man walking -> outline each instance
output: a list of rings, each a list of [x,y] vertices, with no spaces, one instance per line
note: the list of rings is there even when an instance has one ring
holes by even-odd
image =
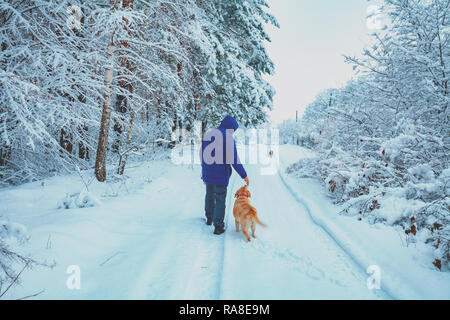
[[[214,234],[219,235],[225,232],[224,226],[225,206],[228,185],[232,170],[231,166],[235,169],[242,179],[249,185],[249,180],[246,172],[239,159],[235,142],[233,136],[234,132],[239,128],[237,121],[232,117],[228,115],[222,121],[220,126],[216,129],[209,130],[206,134],[202,142],[201,154],[202,162],[202,179],[206,185],[205,208],[206,222],[208,226],[214,223],[215,228]]]

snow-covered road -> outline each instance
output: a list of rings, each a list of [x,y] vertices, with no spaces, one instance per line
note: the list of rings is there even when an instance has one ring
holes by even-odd
[[[200,169],[173,165],[167,162],[151,162],[129,170],[131,184],[128,191],[115,197],[102,198],[102,205],[90,208],[62,210],[54,207],[65,192],[80,190],[82,184],[74,177],[58,177],[15,188],[0,191],[1,212],[6,218],[27,225],[31,236],[30,242],[23,249],[38,260],[57,261],[53,269],[40,267],[24,272],[22,284],[9,291],[5,298],[19,298],[46,289],[36,298],[63,299],[370,299],[390,299],[390,295],[381,290],[369,290],[366,284],[368,275],[343,246],[311,218],[308,206],[296,198],[278,173],[270,175],[262,174],[261,167],[254,165],[246,166],[251,183],[252,203],[259,211],[259,217],[268,227],[257,226],[256,237],[249,244],[241,233],[236,233],[232,213],[234,192],[244,184],[235,172],[228,187],[227,204],[227,232],[220,236],[213,235],[213,227],[206,226],[203,216],[204,186],[200,179]],[[81,290],[69,290],[66,283],[68,277],[67,266],[78,265],[81,271]],[[96,194],[106,193],[104,185],[96,184],[89,189]],[[281,161],[295,161],[285,158]]]
[[[358,268],[346,254],[317,226],[311,221],[302,207],[292,196],[283,184],[278,175],[261,175],[259,166],[248,166],[248,173],[251,178],[252,203],[258,208],[260,217],[268,226],[267,228],[257,227],[257,239],[248,244],[241,233],[235,233],[232,213],[233,193],[243,184],[235,173],[230,185],[227,200],[227,231],[224,236],[216,236],[212,234],[213,228],[205,225],[202,215],[201,201],[203,192],[193,194],[189,189],[184,194],[176,190],[168,191],[160,197],[159,214],[148,226],[149,230],[159,230],[151,233],[149,240],[126,246],[123,251],[128,250],[130,279],[126,297],[141,299],[343,299],[373,299],[386,297],[382,292],[369,290],[366,285],[367,274]],[[181,203],[180,212],[173,209],[174,202]]]
[[[231,299],[374,299],[387,297],[380,291],[370,291],[366,285],[367,274],[358,268],[342,249],[318,226],[310,218],[304,208],[290,193],[278,175],[262,175],[259,166],[248,166],[248,173],[251,178],[252,203],[259,211],[259,218],[269,226],[265,228],[257,228],[257,239],[250,243],[246,242],[242,234],[235,232],[231,208],[233,199],[229,199],[228,217],[231,222],[225,237],[225,251],[220,298]],[[241,182],[235,176],[230,189],[234,190],[241,186]]]
[[[128,242],[123,250],[128,268],[120,267],[129,270],[127,288],[123,293],[123,297],[141,299],[341,299],[349,298],[362,299],[386,298],[381,291],[370,291],[366,285],[367,275],[316,225],[311,221],[304,209],[288,191],[278,175],[261,175],[259,166],[247,166],[251,181],[252,202],[259,211],[260,219],[269,224],[267,228],[257,227],[257,239],[248,244],[242,234],[235,232],[232,214],[233,194],[243,183],[235,173],[230,184],[227,199],[227,232],[222,236],[212,235],[213,227],[205,226],[202,207],[203,190],[182,190],[170,188],[163,190],[158,198],[158,214],[147,217],[149,234],[148,240],[140,240],[131,246]],[[104,296],[103,292],[96,297]]]

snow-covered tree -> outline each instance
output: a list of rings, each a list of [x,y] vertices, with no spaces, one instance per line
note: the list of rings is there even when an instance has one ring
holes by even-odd
[[[175,128],[190,128],[195,120],[201,120],[207,125],[214,125],[227,113],[234,115],[246,126],[255,126],[267,120],[265,110],[272,107],[273,90],[261,75],[273,72],[273,64],[268,57],[263,42],[269,40],[263,26],[265,22],[276,24],[276,20],[262,9],[268,6],[265,1],[250,0],[242,1],[160,0],[153,1],[137,0],[70,1],[42,0],[30,1],[0,0],[0,183],[17,183],[34,180],[62,170],[73,171],[76,167],[91,168],[95,164],[98,179],[102,181],[106,178],[106,164],[118,163],[117,173],[123,173],[127,157],[140,148],[144,153],[146,144],[159,138],[169,140]]]
[[[217,125],[226,114],[230,114],[236,117],[244,126],[253,127],[265,122],[267,118],[266,111],[272,109],[273,88],[262,78],[262,74],[272,74],[274,70],[273,63],[268,56],[264,46],[264,41],[271,41],[264,29],[264,23],[270,23],[278,27],[277,20],[263,9],[269,5],[263,0],[235,0],[231,1],[223,0],[216,0],[202,3],[207,15],[212,21],[206,25],[208,35],[211,39],[212,51],[208,55],[208,62],[205,66],[204,76],[213,89],[204,101],[205,107],[201,109],[201,118],[208,126]]]

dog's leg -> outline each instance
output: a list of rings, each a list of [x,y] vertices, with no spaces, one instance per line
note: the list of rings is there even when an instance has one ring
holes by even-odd
[[[255,234],[256,226],[254,222],[253,222],[251,226],[252,233],[252,237],[255,238],[256,238]]]
[[[248,242],[252,241],[251,240],[247,232],[247,230],[243,228],[242,231],[245,236],[246,237]]]
[[[237,232],[241,231],[239,229],[239,224],[238,220],[235,220],[236,229],[236,233]]]

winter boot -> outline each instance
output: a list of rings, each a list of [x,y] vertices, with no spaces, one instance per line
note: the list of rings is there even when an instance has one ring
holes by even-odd
[[[220,227],[216,226],[214,232],[215,235],[220,235],[225,232],[225,229],[222,227]]]

